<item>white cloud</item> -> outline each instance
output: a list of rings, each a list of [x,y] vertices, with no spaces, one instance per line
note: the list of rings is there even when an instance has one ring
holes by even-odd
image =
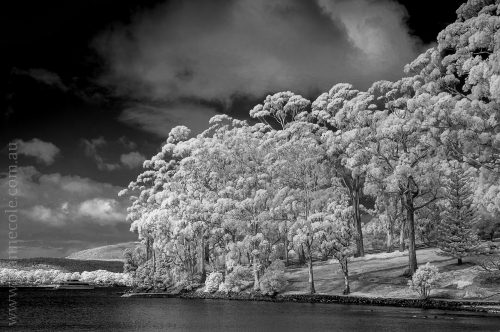
[[[32,167],[19,167],[15,178],[18,192],[19,212],[33,223],[59,227],[80,224],[115,225],[119,223],[125,223],[126,209],[128,203],[125,199],[117,197],[117,193],[124,188],[95,181],[91,179],[67,175],[62,175],[58,173],[50,174],[41,174]],[[8,201],[9,177],[2,177],[0,181],[0,195],[3,203]]]
[[[134,151],[129,153],[121,155],[120,160],[122,164],[131,169],[137,168],[141,166],[144,161],[146,160],[145,156],[138,152]]]
[[[78,210],[79,215],[83,217],[90,217],[95,221],[99,223],[104,223],[106,224],[120,222],[125,222],[126,216],[117,200],[113,199],[105,198],[94,198],[80,203]]]
[[[417,39],[411,36],[405,21],[407,13],[403,6],[393,1],[387,0],[374,1],[370,0],[317,0],[318,4],[333,22],[340,22],[345,28],[350,42],[357,48],[363,52],[363,56],[359,58],[361,62],[363,57],[367,64],[373,67],[382,66],[382,68],[390,67],[392,63],[396,63],[401,64],[401,59],[413,59],[421,47]]]
[[[36,205],[30,208],[21,210],[21,213],[33,220],[39,221],[39,222],[53,226],[61,226],[65,225],[65,221],[66,217],[64,213],[55,209],[50,208],[42,205]]]
[[[55,158],[59,153],[60,149],[52,143],[43,141],[37,138],[33,138],[33,139],[29,141],[25,141],[18,139],[13,142],[17,144],[17,152],[20,154],[36,158],[40,162],[46,165],[50,165],[54,162]]]

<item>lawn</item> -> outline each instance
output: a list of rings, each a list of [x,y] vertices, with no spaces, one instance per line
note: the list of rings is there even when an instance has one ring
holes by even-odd
[[[493,301],[500,301],[500,278],[493,278],[484,273],[482,269],[474,263],[476,257],[466,258],[463,264],[459,266],[456,259],[438,255],[438,249],[431,248],[417,250],[417,259],[420,266],[429,262],[437,267],[442,275],[438,287],[431,293],[431,297],[455,299],[485,299]],[[407,284],[409,279],[403,276],[408,263],[408,252],[395,252],[390,254],[385,253],[368,255],[362,258],[354,258],[349,266],[352,295],[380,297],[397,297],[416,298],[417,294],[410,291]],[[320,294],[342,294],[344,283],[343,277],[338,264],[334,261],[327,261],[314,263],[314,276],[316,292]],[[284,291],[285,294],[306,293],[308,289],[308,269],[304,267],[293,267],[287,269],[286,274],[290,283]]]

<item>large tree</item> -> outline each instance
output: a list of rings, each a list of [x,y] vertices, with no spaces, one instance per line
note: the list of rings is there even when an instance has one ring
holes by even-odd
[[[311,113],[308,117],[309,121],[315,122],[326,127],[330,130],[324,135],[324,141],[328,148],[328,153],[331,160],[332,168],[336,171],[338,176],[349,193],[353,212],[352,218],[356,231],[357,256],[364,256],[364,248],[361,218],[361,208],[360,200],[363,190],[366,172],[366,168],[369,158],[367,146],[367,137],[371,134],[370,117],[372,113],[369,108],[373,99],[372,94],[355,90],[351,84],[342,83],[334,85],[327,93],[321,94],[312,104]]]

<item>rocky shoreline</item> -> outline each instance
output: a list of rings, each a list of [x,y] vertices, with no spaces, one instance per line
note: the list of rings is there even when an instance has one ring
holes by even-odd
[[[197,291],[174,293],[162,292],[148,292],[144,293],[134,292],[124,294],[123,297],[170,298],[195,299],[226,300],[253,301],[280,302],[315,303],[327,303],[357,305],[387,306],[429,309],[451,310],[481,312],[500,314],[500,302],[487,301],[483,301],[436,299],[430,299],[392,298],[369,297],[319,294],[280,294],[273,296],[269,296],[256,293],[224,293],[220,292],[208,293]]]

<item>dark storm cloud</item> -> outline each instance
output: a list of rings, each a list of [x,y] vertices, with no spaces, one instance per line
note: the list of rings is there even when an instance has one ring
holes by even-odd
[[[131,169],[139,168],[146,158],[143,154],[137,151],[131,151],[127,153],[122,153],[119,157],[119,161],[115,162],[107,162],[100,151],[105,147],[115,149],[122,147],[124,147],[129,150],[138,147],[135,143],[122,136],[113,142],[109,142],[101,136],[93,139],[81,139],[81,143],[83,147],[85,155],[90,158],[93,159],[98,169],[102,171],[113,171],[118,170],[124,167]]]
[[[396,79],[401,76],[403,66],[415,57],[422,48],[421,42],[410,34],[405,23],[407,14],[404,7],[392,1],[354,0],[347,1],[329,0],[308,1],[292,0],[279,0],[191,1],[187,0],[168,3],[136,15],[129,25],[115,26],[99,36],[94,45],[109,65],[107,73],[101,79],[102,83],[113,88],[116,93],[144,100],[169,101],[187,98],[220,102],[228,106],[235,96],[248,96],[260,98],[270,92],[289,90],[308,95],[327,90],[337,82],[349,82],[366,89],[372,82],[382,79]],[[140,120],[147,115],[143,107],[135,117],[129,108],[121,118],[127,121],[135,121],[145,129],[156,133],[163,132],[153,120],[160,117],[157,108],[146,119]],[[165,106],[164,112],[171,114],[176,110]],[[192,113],[185,111],[184,118],[192,117]]]
[[[184,125],[189,127],[193,133],[200,133],[207,127],[209,119],[213,116],[217,114],[211,107],[181,102],[179,103],[169,103],[163,106],[152,106],[141,104],[132,105],[126,108],[119,117],[121,121],[130,125],[139,127],[160,137],[167,137],[171,129],[178,125]]]
[[[131,25],[110,30],[99,38],[97,44],[99,50],[110,63],[109,74],[104,79],[119,91],[154,99],[173,99],[181,97],[192,97],[206,99],[226,100],[237,94],[261,95],[272,91],[289,90],[304,94],[313,91],[327,89],[337,82],[351,82],[361,87],[366,87],[375,80],[396,78],[401,75],[403,66],[417,54],[420,46],[418,40],[410,36],[404,22],[406,13],[403,7],[391,1],[371,1],[367,0],[339,1],[320,0],[316,2],[292,1],[241,0],[204,2],[187,1],[163,6],[137,16]]]

